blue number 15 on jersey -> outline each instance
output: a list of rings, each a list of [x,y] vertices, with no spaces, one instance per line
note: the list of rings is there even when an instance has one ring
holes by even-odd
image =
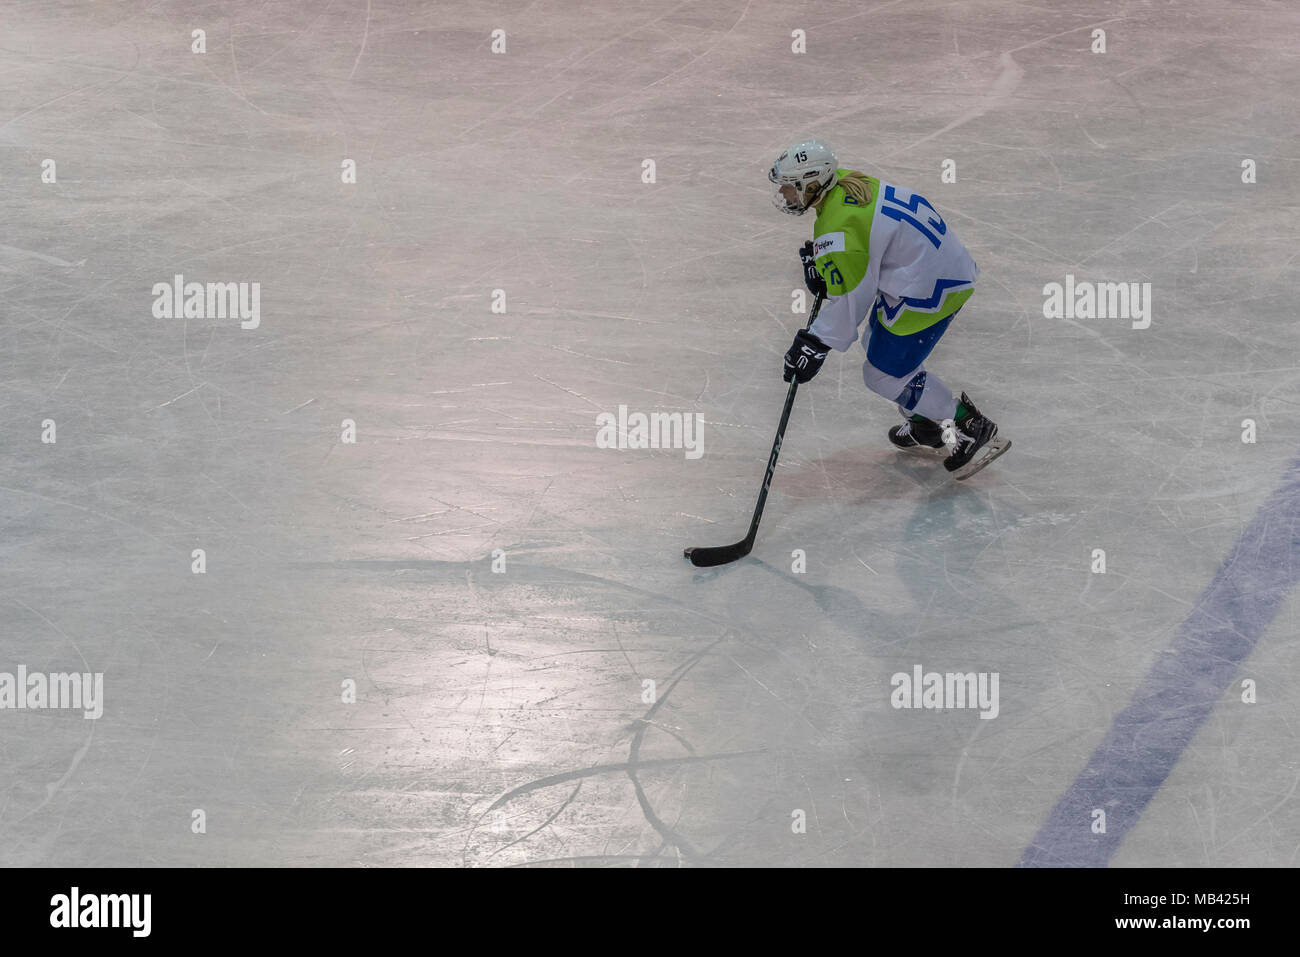
[[[937,210],[921,195],[912,192],[910,200],[904,200],[897,195],[894,186],[886,186],[880,208],[880,214],[899,221],[905,222],[916,228],[937,250],[941,243],[941,238],[946,232],[946,225]],[[920,205],[925,207],[935,215],[926,219],[925,223],[916,218]]]

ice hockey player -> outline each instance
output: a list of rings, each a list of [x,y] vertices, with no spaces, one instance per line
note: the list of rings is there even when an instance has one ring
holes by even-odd
[[[964,391],[958,400],[942,380],[922,364],[973,292],[978,270],[974,260],[938,212],[923,196],[853,170],[839,168],[831,148],[818,140],[805,140],[784,151],[770,168],[769,179],[778,188],[772,202],[784,212],[798,216],[815,209],[814,237],[799,250],[809,291],[827,296],[811,328],[799,331],[784,359],[784,380],[804,383],[814,378],[831,348],[845,352],[859,337],[859,330],[865,320],[863,377],[867,388],[896,403],[906,422],[889,430],[888,437],[897,448],[947,452],[944,467],[960,480],[975,473],[1011,446],[1009,440],[997,439],[997,424],[980,413]]]

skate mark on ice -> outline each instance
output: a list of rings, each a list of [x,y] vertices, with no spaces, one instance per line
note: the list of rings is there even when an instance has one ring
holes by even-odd
[[[696,653],[682,666],[680,672],[646,712],[629,748],[628,777],[632,782],[639,805],[645,818],[664,840],[693,862],[703,862],[707,856],[699,853],[679,834],[665,823],[655,812],[636,773],[636,769],[640,760],[640,749],[646,732],[656,711],[666,702],[675,688],[709,651],[726,639],[725,634]]]
[[[610,773],[623,772],[631,770],[669,767],[760,755],[766,753],[766,749],[754,749],[745,751],[723,752],[706,755],[695,755],[672,758],[652,759],[604,764],[559,773],[540,778],[519,786],[505,793],[488,807],[489,812],[498,808],[529,792],[574,780]]]
[[[45,785],[46,795],[40,803],[12,823],[16,824],[26,820],[40,811],[49,803],[74,773],[88,752],[93,741],[95,726],[98,722],[92,721],[87,737],[73,757],[71,762],[60,778]],[[66,633],[47,617],[21,600],[16,598],[12,601],[43,621],[73,647],[87,672],[91,671],[90,667],[79,647]]]
[[[587,584],[609,587],[676,608],[694,617],[725,627],[729,622],[690,603],[666,594],[642,588],[620,581],[548,564],[529,564],[521,561],[512,568],[509,582],[496,583],[491,575],[483,575],[481,584],[492,582],[495,587],[522,583],[535,584]],[[490,555],[483,558],[465,561],[430,559],[348,559],[316,561],[296,561],[288,563],[289,567],[300,569],[330,569],[339,570],[351,568],[378,572],[395,571],[428,571],[446,574],[437,580],[444,584],[458,586],[465,569],[490,570],[492,559]],[[507,551],[516,556],[527,555],[532,549],[532,545],[507,546]],[[693,581],[711,577],[695,575]]]
[[[550,814],[543,823],[527,833],[492,852],[489,856],[489,860],[498,854],[514,846],[527,840],[547,827],[553,822],[567,809],[577,796],[581,789],[583,783],[580,779],[574,789],[555,811]]]
[[[348,77],[350,81],[354,78],[360,62],[365,51],[367,42],[372,13],[371,8],[371,0],[367,0],[366,15],[366,19],[360,44],[360,48],[355,59],[351,70]]]
[[[542,859],[515,863],[507,866],[514,868],[524,868],[565,863],[579,864],[618,861],[622,862],[633,861],[641,863],[654,863],[661,859],[656,855],[610,854],[600,855],[583,855],[567,857]]]
[[[696,652],[671,672],[675,677],[638,721],[638,726],[629,748],[629,758],[627,762],[600,765],[558,773],[534,780],[514,788],[499,797],[479,816],[479,820],[518,797],[537,790],[572,781],[613,772],[625,772],[632,783],[638,804],[646,820],[664,840],[664,846],[674,847],[680,855],[693,863],[706,863],[711,854],[701,852],[661,818],[653,806],[638,775],[638,771],[660,768],[675,768],[719,760],[756,756],[766,753],[766,748],[701,755],[694,754],[694,749],[685,738],[663,728],[653,720],[656,713],[667,701],[676,687],[704,657],[730,636],[729,632]],[[666,731],[691,753],[687,756],[673,758],[641,759],[640,752],[647,730],[652,727]],[[558,810],[547,822],[513,843],[518,843],[538,832],[558,816]],[[577,796],[576,788],[566,806]]]

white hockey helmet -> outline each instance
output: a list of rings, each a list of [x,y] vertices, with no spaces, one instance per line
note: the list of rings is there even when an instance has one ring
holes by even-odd
[[[778,187],[772,203],[783,212],[794,215],[801,215],[838,181],[838,166],[835,155],[828,145],[814,139],[799,142],[785,150],[772,165],[767,178]]]

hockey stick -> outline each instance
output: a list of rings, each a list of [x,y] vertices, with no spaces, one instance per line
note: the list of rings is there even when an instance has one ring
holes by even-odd
[[[711,547],[689,547],[684,550],[684,556],[696,567],[709,567],[730,563],[748,555],[753,547],[781,447],[785,430],[791,413],[798,385],[797,379],[791,379],[782,413],[768,462],[764,479],[746,537],[739,542],[730,545]],[[818,294],[811,311],[805,330],[811,327],[824,300],[824,294]]]

